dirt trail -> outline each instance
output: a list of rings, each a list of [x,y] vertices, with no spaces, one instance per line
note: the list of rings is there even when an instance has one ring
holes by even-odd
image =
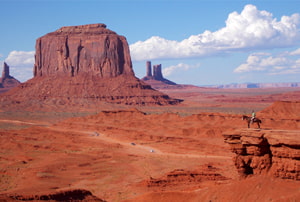
[[[39,123],[30,122],[24,121],[14,120],[0,119],[0,122],[13,123],[18,124],[33,125],[42,125]]]
[[[67,128],[60,127],[54,126],[47,126],[43,124],[47,129],[52,130],[63,132],[69,132],[82,134],[89,135],[86,137],[99,140],[111,143],[116,143],[129,148],[132,150],[138,150],[133,152],[139,152],[142,150],[148,152],[157,154],[162,155],[177,157],[199,158],[209,158],[226,159],[230,159],[233,157],[224,156],[212,155],[208,155],[186,154],[164,152],[155,147],[151,146],[147,146],[130,142],[119,140],[120,139],[111,138],[107,135],[104,133],[100,133],[93,131],[87,131],[71,130]],[[0,122],[5,122],[9,123],[22,124],[36,126],[41,126],[42,124],[40,123],[15,120],[2,119]]]
[[[48,129],[63,132],[70,132],[75,133],[84,134],[86,138],[92,139],[93,141],[97,140],[104,141],[110,143],[114,143],[119,144],[129,149],[134,153],[140,153],[141,151],[145,152],[150,153],[161,155],[176,157],[195,158],[207,158],[226,159],[230,159],[233,157],[227,156],[210,155],[206,155],[188,154],[189,153],[184,154],[176,153],[164,152],[155,147],[151,146],[147,146],[139,144],[137,144],[133,142],[124,141],[110,137],[104,133],[100,133],[95,131],[87,131],[71,130],[67,128],[53,126],[49,126]]]

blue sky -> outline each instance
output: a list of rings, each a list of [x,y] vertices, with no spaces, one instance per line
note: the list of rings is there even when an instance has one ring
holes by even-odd
[[[145,62],[150,59],[153,64],[162,64],[163,74],[166,78],[180,84],[206,85],[235,83],[256,82],[262,83],[271,82],[300,82],[300,0],[254,0],[250,1],[240,0],[92,0],[0,0],[1,11],[0,16],[0,64],[6,61],[11,68],[11,75],[23,82],[31,78],[34,60],[35,40],[39,37],[56,30],[63,26],[103,23],[110,29],[126,37],[130,47],[134,70],[137,77],[142,78],[146,73]]]

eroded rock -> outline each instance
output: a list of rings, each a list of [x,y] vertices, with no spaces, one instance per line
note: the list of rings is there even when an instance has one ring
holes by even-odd
[[[8,64],[4,62],[3,66],[2,77],[0,79],[0,93],[3,92],[5,92],[14,87],[18,86],[20,83],[20,81],[19,81],[12,76],[10,74],[10,68]]]
[[[134,75],[132,68],[132,64],[130,56],[129,47],[125,37],[121,36],[106,28],[106,25],[102,24],[91,24],[87,25],[63,27],[53,32],[47,34],[37,39],[36,44],[36,52],[34,70],[34,76],[41,76],[62,75],[71,76],[75,76],[79,74],[86,73],[99,76],[101,78],[110,78],[118,76],[122,74],[130,75]]]
[[[299,131],[281,130],[253,130],[250,129],[246,130],[239,130],[223,134],[226,143],[230,145],[232,150],[236,155],[234,158],[235,165],[241,176],[246,176],[250,174],[257,174],[269,172],[272,175],[277,177],[298,180],[300,180],[300,136]]]

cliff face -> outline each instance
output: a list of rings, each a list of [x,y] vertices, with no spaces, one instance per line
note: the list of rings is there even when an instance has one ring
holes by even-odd
[[[118,76],[122,74],[130,75],[134,75],[128,45],[125,37],[118,35],[114,32],[106,28],[106,25],[102,24],[93,24],[89,25],[63,27],[37,39],[36,44],[36,52],[34,70],[34,76],[45,76],[58,75],[75,76],[83,73],[87,73],[92,75],[96,75],[102,78],[109,78]]]
[[[255,174],[268,173],[273,176],[288,179],[300,180],[300,136],[299,131],[279,130],[239,130],[234,132],[223,134],[226,143],[230,145],[231,149],[236,155],[234,158],[235,165],[241,176],[246,176],[250,174]]]

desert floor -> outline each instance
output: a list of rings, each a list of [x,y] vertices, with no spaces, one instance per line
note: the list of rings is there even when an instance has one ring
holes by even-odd
[[[263,120],[262,129],[300,130],[299,125],[299,117],[289,117],[290,109],[280,109],[281,113],[272,114],[272,110],[264,113],[264,109],[269,107],[276,101],[300,101],[300,88],[240,89],[184,88],[182,89],[162,89],[161,91],[172,97],[185,100],[178,106],[127,106],[103,104],[103,110],[99,111],[90,110],[54,112],[30,111],[8,111],[0,109],[0,201],[29,200],[48,199],[56,193],[76,193],[73,199],[91,201],[246,201],[297,201],[300,197],[300,181],[273,178],[267,174],[242,178],[238,174],[232,159],[234,155],[224,141],[221,133],[248,127],[246,123],[240,119],[242,114],[250,115],[252,110],[257,111],[257,116]],[[281,116],[286,121],[279,121]],[[253,125],[250,131],[257,126]]]

